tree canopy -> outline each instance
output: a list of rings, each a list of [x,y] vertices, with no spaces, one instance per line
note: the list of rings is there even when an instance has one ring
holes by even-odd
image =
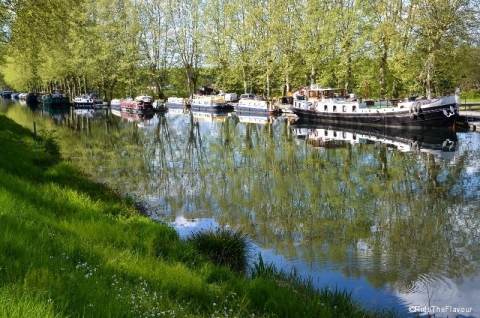
[[[0,21],[2,28],[0,36],[0,72],[3,85],[22,91],[44,91],[61,88],[72,96],[90,90],[98,90],[108,99],[146,93],[163,98],[170,94],[190,96],[202,85],[214,85],[216,89],[260,94],[269,97],[278,97],[295,88],[311,84],[340,87],[364,97],[401,96],[426,93],[427,89],[438,95],[453,92],[457,86],[465,90],[479,87],[479,65],[476,61],[480,55],[478,30],[480,25],[478,2],[473,0],[342,0],[337,2],[304,0],[239,0],[235,4],[222,0],[193,1],[105,0],[1,0]]]

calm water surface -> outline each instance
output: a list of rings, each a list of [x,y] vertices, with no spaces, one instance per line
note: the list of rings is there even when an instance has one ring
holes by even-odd
[[[0,112],[31,128],[34,121],[39,129],[55,129],[59,135],[68,135],[68,151],[63,155],[100,180],[125,193],[137,196],[149,205],[152,219],[169,222],[184,236],[194,229],[227,226],[244,231],[255,243],[251,261],[261,254],[264,260],[275,263],[277,267],[288,271],[294,268],[302,275],[310,277],[317,287],[346,289],[365,305],[380,309],[395,308],[406,315],[410,310],[425,314],[429,309],[439,317],[456,317],[458,310],[463,317],[477,317],[480,310],[480,133],[434,130],[417,132],[376,130],[303,123],[290,123],[285,117],[271,118],[250,117],[232,113],[213,114],[175,109],[146,118],[119,113],[100,113],[77,118],[47,110],[33,109],[14,101],[0,100]]]

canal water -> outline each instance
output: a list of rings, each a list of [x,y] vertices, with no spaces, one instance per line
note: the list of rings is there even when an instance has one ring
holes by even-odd
[[[76,116],[69,111],[62,112],[32,107],[16,101],[0,99],[0,111],[26,127],[55,131],[65,151],[62,155],[99,180],[126,194],[134,196],[146,204],[153,219],[168,222],[184,236],[196,229],[227,226],[247,234],[253,243],[252,262],[261,257],[286,272],[294,270],[320,288],[346,290],[366,307],[395,309],[405,315],[435,313],[437,317],[479,317],[480,304],[480,133],[445,130],[408,131],[314,124],[306,122],[293,122],[288,116],[264,117],[232,113],[203,113],[180,108],[149,116],[140,116],[118,112],[102,111]]]

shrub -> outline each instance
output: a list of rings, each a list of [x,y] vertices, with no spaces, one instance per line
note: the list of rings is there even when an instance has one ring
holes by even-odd
[[[54,135],[56,131],[42,130],[39,133],[38,142],[41,147],[41,151],[39,155],[34,159],[34,163],[41,167],[46,168],[50,167],[60,162],[61,158],[60,146],[57,139]]]

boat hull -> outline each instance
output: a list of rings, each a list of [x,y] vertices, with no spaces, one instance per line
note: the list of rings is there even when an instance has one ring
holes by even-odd
[[[420,128],[443,127],[453,127],[458,115],[458,106],[455,102],[436,106],[431,106],[422,110],[416,114],[412,114],[409,109],[401,110],[375,109],[370,109],[355,113],[326,112],[292,107],[291,109],[298,117],[313,120],[317,120],[332,123],[346,123],[360,125],[389,126],[396,127],[415,127]]]
[[[91,109],[98,108],[102,106],[102,104],[97,103],[93,102],[83,101],[74,101],[73,105],[75,109]]]
[[[43,107],[58,108],[70,108],[71,105],[70,100],[68,97],[57,97],[51,98],[53,97],[45,97],[45,95],[43,99],[42,97],[41,103]]]
[[[206,105],[196,104],[192,103],[191,106],[192,109],[195,109],[209,111],[228,110],[232,110],[234,109],[233,105],[227,104],[220,104]]]
[[[12,97],[12,93],[9,91],[3,91],[1,94],[2,97],[6,99],[11,99]]]

